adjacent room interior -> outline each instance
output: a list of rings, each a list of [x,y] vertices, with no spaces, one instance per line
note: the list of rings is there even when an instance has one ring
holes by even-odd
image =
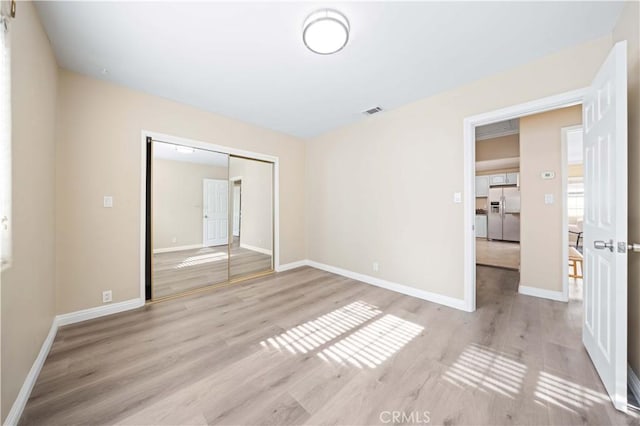
[[[476,261],[477,265],[501,267],[518,271],[520,264],[520,160],[519,137],[519,118],[477,127],[476,132],[475,192],[476,196]]]
[[[353,2],[327,4],[300,2],[82,2],[0,0],[0,421],[3,425],[374,424],[606,425],[637,424],[640,387],[640,233],[640,81],[640,2],[630,1],[589,2]]]

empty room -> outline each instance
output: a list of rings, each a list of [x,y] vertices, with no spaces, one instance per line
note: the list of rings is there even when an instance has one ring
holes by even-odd
[[[640,181],[640,9],[639,1],[424,1],[292,2],[271,1],[127,2],[1,0],[0,9],[0,424],[13,425],[624,425],[640,424]]]

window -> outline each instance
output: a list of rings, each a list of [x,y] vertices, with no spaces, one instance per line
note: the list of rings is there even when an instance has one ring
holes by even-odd
[[[570,224],[575,224],[584,220],[584,184],[581,182],[570,182],[568,186],[568,195],[567,206],[569,221]]]

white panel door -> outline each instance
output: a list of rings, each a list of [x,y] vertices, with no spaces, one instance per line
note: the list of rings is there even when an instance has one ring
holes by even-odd
[[[203,247],[223,245],[228,244],[228,200],[229,196],[228,189],[228,181],[224,180],[208,179],[203,179]]]
[[[585,256],[583,342],[605,387],[617,409],[626,411],[627,407],[627,200],[627,86],[626,41],[616,44],[596,76],[585,98],[583,107],[585,190],[584,249]]]

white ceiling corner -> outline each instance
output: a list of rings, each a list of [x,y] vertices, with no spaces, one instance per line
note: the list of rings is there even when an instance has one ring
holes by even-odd
[[[346,47],[335,55],[321,56],[308,51],[301,40],[301,26],[306,16],[327,3],[303,2],[103,2],[37,1],[37,8],[60,65],[64,68],[261,126],[301,137],[312,137],[342,125],[365,119],[360,112],[374,105],[382,105],[387,110],[525,63],[564,48],[609,34],[622,10],[623,3],[606,1],[532,2],[332,2],[330,6],[346,14],[351,26],[350,40]]]

